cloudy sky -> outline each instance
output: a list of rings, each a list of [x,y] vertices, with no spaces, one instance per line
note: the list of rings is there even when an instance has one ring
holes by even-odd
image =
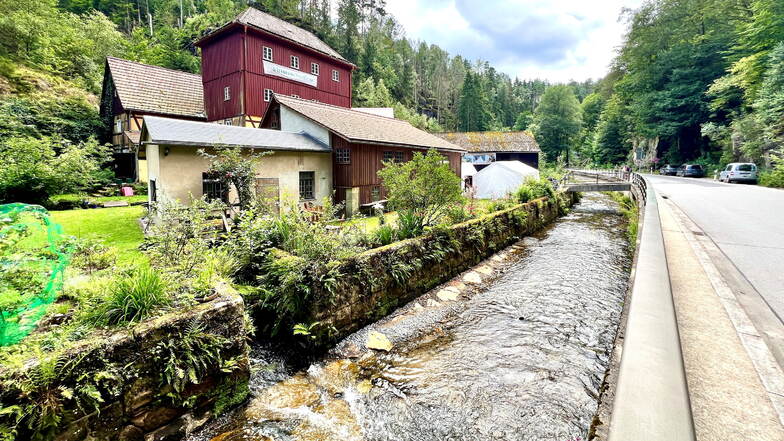
[[[480,59],[487,60],[497,69],[520,79],[542,78],[554,81],[583,80],[589,78],[600,78],[604,75],[624,32],[624,24],[618,20],[622,8],[637,8],[643,0],[387,0],[387,10],[402,24],[408,38],[436,44],[453,54],[459,54],[473,60]]]

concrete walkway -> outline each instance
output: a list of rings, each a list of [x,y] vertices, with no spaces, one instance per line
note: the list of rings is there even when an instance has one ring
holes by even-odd
[[[697,440],[709,441],[725,439],[764,441],[784,441],[784,373],[777,363],[771,351],[748,316],[727,278],[733,275],[726,273],[724,265],[715,262],[716,246],[677,206],[659,196],[659,210],[676,313]]]

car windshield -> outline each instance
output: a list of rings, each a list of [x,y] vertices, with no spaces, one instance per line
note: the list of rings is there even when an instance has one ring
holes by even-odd
[[[701,166],[699,165],[691,165],[689,166],[688,167],[688,168],[693,169],[697,169],[697,170],[701,169]]]
[[[754,166],[751,164],[742,164],[737,167],[737,169],[740,171],[752,171]]]

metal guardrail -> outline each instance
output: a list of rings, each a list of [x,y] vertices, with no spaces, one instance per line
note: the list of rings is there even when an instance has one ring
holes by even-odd
[[[649,187],[641,175],[634,173],[631,177],[634,192],[639,192],[642,226],[639,235],[636,263],[618,378],[610,420],[609,441],[695,441],[695,435],[681,348],[655,191]]]
[[[632,193],[636,201],[641,208],[646,205],[647,197],[647,182],[642,175],[632,171],[630,178],[632,185]]]

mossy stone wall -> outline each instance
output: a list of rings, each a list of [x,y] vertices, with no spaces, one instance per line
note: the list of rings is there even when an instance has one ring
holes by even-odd
[[[577,196],[571,193],[564,193],[552,199],[543,198],[446,228],[436,230],[425,236],[398,242],[362,253],[340,263],[337,269],[340,275],[330,294],[322,284],[316,284],[310,287],[314,301],[310,303],[307,322],[319,322],[325,327],[334,327],[332,338],[341,338],[380,318],[438,285],[445,282],[507,246],[534,232],[555,219],[577,200]]]
[[[29,428],[29,415],[17,425],[16,439],[54,439],[60,441],[105,440],[179,440],[231,406],[241,403],[248,395],[249,366],[243,303],[241,296],[223,284],[216,299],[184,311],[172,312],[124,331],[92,337],[45,367],[33,362],[22,371],[0,370],[0,378],[5,386],[0,393],[1,408],[31,409],[55,415],[55,420],[48,418],[33,424],[35,431]],[[165,369],[171,369],[171,353],[184,366],[188,364],[185,358],[189,356],[180,344],[186,335],[213,339],[215,353],[221,361],[205,368],[195,377],[186,378],[178,392],[166,378]],[[10,412],[0,416],[0,429],[5,430],[13,426],[17,413]]]

